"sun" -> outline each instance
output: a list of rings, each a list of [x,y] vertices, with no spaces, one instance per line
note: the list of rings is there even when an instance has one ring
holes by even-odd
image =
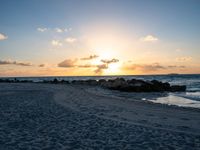
[[[120,64],[118,63],[111,63],[113,64],[108,64],[108,69],[105,69],[104,72],[105,75],[113,75],[121,73],[120,72]]]

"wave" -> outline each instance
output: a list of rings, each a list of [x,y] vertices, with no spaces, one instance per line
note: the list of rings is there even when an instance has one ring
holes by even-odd
[[[178,93],[172,94],[172,95],[185,98],[188,99],[196,101],[200,101],[200,92],[199,91],[197,92],[190,92],[182,93]]]

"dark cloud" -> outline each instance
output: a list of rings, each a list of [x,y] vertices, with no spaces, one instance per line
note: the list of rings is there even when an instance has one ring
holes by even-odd
[[[77,66],[76,65],[77,59],[71,60],[73,59],[67,59],[58,64],[58,67],[63,67],[68,68]]]
[[[104,69],[108,69],[108,64],[103,64],[95,66],[98,68],[93,71],[97,74],[101,74]]]
[[[0,65],[13,65],[26,66],[32,66],[32,64],[28,62],[21,62],[6,60],[0,60]]]
[[[84,57],[80,59],[82,60],[88,60],[95,59],[99,57],[98,55],[91,55],[88,57]]]
[[[107,64],[119,62],[119,60],[114,58],[110,60],[104,59],[100,61]]]

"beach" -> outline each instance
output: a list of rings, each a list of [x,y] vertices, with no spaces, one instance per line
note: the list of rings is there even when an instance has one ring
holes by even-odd
[[[94,90],[92,86],[68,84],[53,84],[31,83],[0,83],[0,146],[2,150],[31,149],[56,149],[60,150],[69,149],[127,149],[185,149],[200,149],[200,109],[165,105],[153,103],[149,101],[129,100],[122,97],[114,97],[111,95],[103,95]]]

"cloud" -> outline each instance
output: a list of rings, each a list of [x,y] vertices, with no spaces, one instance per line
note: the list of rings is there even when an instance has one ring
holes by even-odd
[[[58,27],[53,29],[47,28],[38,27],[37,30],[37,31],[42,32],[44,32],[49,30],[59,33],[68,32],[72,30],[72,28],[60,28]]]
[[[108,69],[109,68],[109,64],[114,63],[120,62],[119,61],[119,60],[114,58],[110,60],[101,60],[102,64],[95,65],[91,64],[77,64],[77,63],[79,59],[67,59],[63,61],[56,66],[60,67],[69,68],[75,68],[73,67],[80,68],[91,68],[95,69],[94,72],[94,73],[99,74],[101,74],[102,73],[104,69]],[[91,56],[84,58],[82,58],[80,59],[87,60],[93,59],[99,57],[96,55],[92,55]]]
[[[162,65],[158,63],[154,63],[150,64],[124,64],[123,68],[126,70],[135,70],[145,72],[151,72],[163,70],[174,69],[182,69],[186,68],[186,66],[180,65],[181,66],[177,65],[167,65],[169,66],[165,65]]]
[[[124,68],[128,70],[134,70],[149,71],[155,71],[159,70],[166,69],[166,67],[162,66],[158,63],[154,63],[152,64],[133,64],[125,66]]]
[[[184,56],[186,57],[178,57],[177,56],[176,61],[181,62],[187,62],[192,60],[192,57],[188,56]]]
[[[80,59],[82,60],[90,60],[100,57],[97,55],[90,55],[89,57],[84,57]]]
[[[108,64],[103,64],[95,66],[98,68],[93,71],[97,74],[101,74],[102,73],[104,69],[108,69]]]
[[[73,59],[67,59],[58,64],[58,67],[63,67],[68,68],[77,66],[76,65],[77,59],[71,60]]]
[[[109,64],[114,63],[120,62],[119,61],[119,60],[114,58],[110,60],[104,59],[106,60],[102,60],[100,61],[104,64],[96,65],[97,69],[93,71],[97,74],[101,74],[103,71],[104,70],[109,68]]]
[[[57,33],[61,33],[65,31],[66,30],[64,30],[60,28],[55,28],[55,30]]]
[[[36,29],[40,32],[44,32],[48,30],[47,28],[38,28]]]
[[[146,36],[141,38],[140,40],[144,42],[154,42],[158,41],[158,38],[152,35],[148,35]]]
[[[119,62],[119,60],[114,58],[110,60],[105,59],[103,60],[100,61],[107,64]]]
[[[62,43],[58,40],[52,40],[51,43],[53,46],[62,46]]]
[[[22,62],[7,60],[0,60],[0,65],[13,65],[26,66],[32,66],[32,64],[28,62]]]
[[[65,29],[59,28],[55,28],[55,31],[58,33],[68,32],[72,30],[72,28],[63,28]]]
[[[64,40],[68,43],[73,43],[77,41],[77,39],[72,37],[69,37]]]
[[[173,65],[169,65],[168,68],[186,68],[186,66],[181,66]]]
[[[79,65],[76,67],[82,68],[86,68],[97,67],[94,65],[89,64],[85,64],[83,65]]]
[[[45,67],[45,64],[40,64],[39,67]]]
[[[0,42],[2,40],[6,40],[8,38],[5,34],[1,33],[0,34]]]

